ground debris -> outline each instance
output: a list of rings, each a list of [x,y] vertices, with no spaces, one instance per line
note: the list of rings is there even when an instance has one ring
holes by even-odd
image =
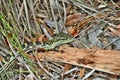
[[[60,50],[64,50],[64,53],[49,51],[50,52],[45,52],[44,54],[38,54],[37,56],[41,58],[41,55],[42,55],[46,58],[43,59],[47,59],[53,61],[64,62],[69,63],[74,65],[78,65],[84,67],[94,69],[101,71],[110,73],[120,75],[120,63],[119,65],[120,61],[120,52],[118,51],[107,50],[95,49],[80,49],[66,46],[62,46],[61,48],[60,46]]]

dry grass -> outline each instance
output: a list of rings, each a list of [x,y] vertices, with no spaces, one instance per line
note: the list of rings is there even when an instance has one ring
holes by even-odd
[[[52,79],[59,80],[64,78],[62,77],[55,77],[55,75],[58,76],[63,75],[62,73],[63,66],[59,65],[60,64],[45,61],[40,63],[38,59],[37,62],[36,62],[32,60],[27,56],[26,56],[22,50],[21,45],[26,42],[30,42],[33,38],[39,35],[44,34],[46,35],[48,39],[51,39],[51,35],[62,32],[66,32],[65,33],[69,32],[69,27],[72,27],[72,29],[77,26],[77,32],[73,31],[77,34],[73,35],[78,39],[77,43],[73,43],[75,47],[84,48],[92,48],[94,45],[103,49],[109,49],[120,50],[119,43],[120,43],[119,32],[120,34],[119,29],[120,27],[118,26],[120,23],[119,19],[120,15],[119,16],[120,10],[120,3],[115,0],[84,0],[0,0],[0,52],[1,58],[0,60],[3,60],[3,61],[0,62],[0,76],[1,80],[8,80],[12,79],[17,80],[22,80],[29,78],[28,80],[35,79],[36,80],[42,80],[44,77],[44,80],[54,80]],[[75,20],[74,25],[65,25],[66,23],[67,16],[68,16],[75,13],[85,14],[80,16],[79,15],[80,20]],[[88,78],[93,74],[94,70],[93,69],[90,73],[88,69],[89,74],[86,74],[86,76],[80,78],[83,80]],[[75,71],[74,74],[72,78],[66,77],[65,76],[65,80],[68,79],[75,79]],[[51,73],[47,70],[49,70],[49,68],[45,66],[49,64],[52,68],[50,68]],[[58,68],[58,74],[55,74],[54,68]],[[32,52],[33,54],[38,53],[36,52]],[[4,62],[3,58],[7,59]],[[73,67],[73,71],[77,69],[76,68],[74,69]],[[32,78],[30,79],[30,75]]]

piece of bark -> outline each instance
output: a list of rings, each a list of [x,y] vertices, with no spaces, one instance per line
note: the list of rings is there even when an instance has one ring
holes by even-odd
[[[58,61],[67,62],[74,65],[78,65],[88,68],[90,68],[98,70],[105,72],[107,72],[113,74],[120,75],[120,52],[118,51],[109,50],[93,49],[80,49],[66,46],[62,46],[61,45],[60,50],[64,50],[64,53],[57,52],[51,51],[50,51],[43,53],[38,54],[38,59],[40,54],[40,57],[42,54],[45,58],[46,59],[54,61]]]

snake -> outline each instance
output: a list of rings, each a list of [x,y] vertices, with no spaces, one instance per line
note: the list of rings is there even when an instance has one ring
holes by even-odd
[[[37,47],[37,48],[41,48],[47,51],[52,49],[56,49],[55,48],[60,46],[61,45],[73,42],[75,38],[71,35],[66,33],[61,33],[59,34],[55,34],[57,35],[53,36],[53,38],[47,42],[31,42],[25,43],[22,45],[21,46],[23,51],[28,50],[26,49],[31,49]],[[4,63],[8,62],[10,58],[11,57],[13,56],[9,55],[7,56],[2,57],[5,59],[3,59]],[[8,59],[8,57],[9,57],[9,58]]]
[[[55,34],[57,35],[53,36],[53,39],[52,39],[47,42],[34,42],[24,43],[22,46],[22,48],[23,50],[33,48],[35,47],[40,48],[47,50],[50,50],[55,48],[63,44],[70,43],[74,41],[74,37],[72,35],[64,33],[59,33],[61,34]]]

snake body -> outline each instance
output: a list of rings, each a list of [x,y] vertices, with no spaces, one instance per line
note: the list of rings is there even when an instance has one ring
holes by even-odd
[[[61,34],[57,34],[52,38],[54,39],[47,41],[49,42],[32,42],[26,43],[23,45],[22,46],[23,51],[24,50],[30,48],[39,47],[37,48],[42,48],[46,50],[50,50],[55,48],[63,44],[69,43],[73,41],[74,41],[74,37],[72,35],[64,33],[59,33]]]
[[[57,34],[52,38],[54,39],[47,41],[49,42],[31,42],[25,43],[20,47],[22,47],[22,51],[23,50],[31,49],[35,47],[44,49],[45,50],[50,50],[55,48],[63,44],[69,43],[73,41],[74,41],[74,37],[72,35],[64,33],[59,33],[61,34]],[[13,55],[9,54],[5,56],[3,56],[3,58],[2,62],[4,63],[8,63],[8,62],[12,56]]]

